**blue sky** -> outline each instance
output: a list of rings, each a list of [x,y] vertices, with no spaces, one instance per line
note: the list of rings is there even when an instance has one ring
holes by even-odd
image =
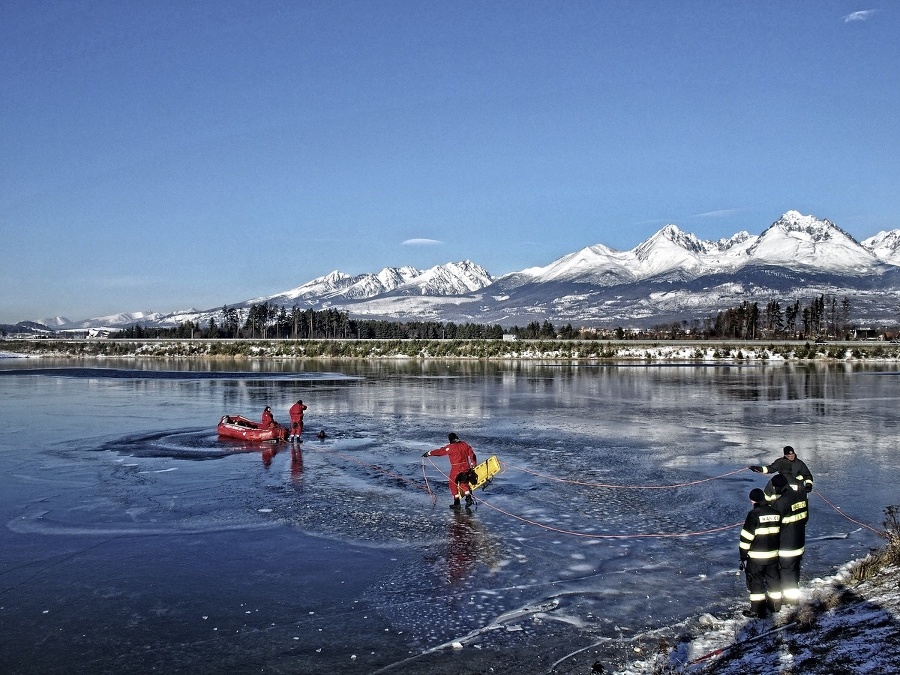
[[[0,0],[0,237],[0,323],[62,315],[80,320],[119,311],[203,309],[283,291],[339,268],[351,275],[404,264],[421,268],[469,258],[496,276],[542,264],[594,243],[629,250],[669,222],[706,240],[746,230],[756,235],[789,209],[830,219],[859,240],[900,226],[900,8],[894,2],[604,1],[233,1],[75,2]]]

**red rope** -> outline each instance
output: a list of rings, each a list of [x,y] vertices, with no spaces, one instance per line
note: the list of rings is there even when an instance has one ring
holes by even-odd
[[[684,664],[689,667],[697,664],[705,660],[722,654],[736,647],[741,647],[759,640],[763,638],[791,627],[797,625],[797,622],[793,621],[771,629],[757,635],[741,641],[732,643],[721,648],[715,650]]]
[[[645,490],[678,488],[698,484],[709,481],[716,480],[739,473],[748,469],[744,467],[718,476],[710,477],[683,483],[664,485],[635,485],[607,484],[565,479],[550,475],[541,473],[513,465],[506,465],[525,473],[548,480],[591,487],[595,487],[617,489],[634,489]]]
[[[741,526],[742,522],[708,530],[688,533],[656,533],[634,534],[593,534],[566,530],[521,517],[506,511],[481,498],[480,502],[502,514],[528,524],[563,534],[588,538],[601,539],[655,538],[683,537],[698,536],[717,533]]]
[[[577,532],[554,527],[510,513],[483,499],[477,501],[506,516],[537,527],[567,535],[598,539],[659,538],[701,536],[721,532],[740,526],[742,522],[709,530],[687,533],[658,533],[606,535]],[[668,489],[689,486],[723,478],[748,469],[744,467],[721,475],[678,484],[645,486],[606,484],[564,479],[515,466],[503,462],[500,474],[504,473],[508,467],[548,480],[585,486],[618,489]],[[434,503],[437,499],[429,484],[424,456],[421,463],[424,482],[424,487],[418,483],[405,477],[386,470],[379,466],[366,463],[333,450],[324,449],[329,453],[346,460],[374,470],[427,492]],[[819,492],[815,493],[844,518],[879,535],[883,534],[881,531],[848,516]],[[447,474],[440,470],[429,456],[432,467],[447,479]]]
[[[389,471],[377,465],[366,463],[333,450],[323,449],[327,452],[343,459],[377,471],[385,475],[403,482],[412,485],[418,489],[424,490],[433,496],[426,479],[426,483],[424,487],[416,482],[406,477]]]
[[[436,496],[431,489],[427,478],[425,462],[425,458],[423,455],[421,462],[422,473],[428,493],[431,496],[433,504],[435,504],[437,500]]]
[[[856,520],[848,516],[841,511],[840,508],[831,503],[826,497],[819,492],[816,492],[817,495],[843,517],[849,521],[867,529],[879,535],[883,535],[883,532],[872,527],[866,524]]]

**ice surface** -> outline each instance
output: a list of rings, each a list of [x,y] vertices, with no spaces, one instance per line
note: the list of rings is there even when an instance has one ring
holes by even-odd
[[[150,644],[159,667],[189,668],[210,659],[222,668],[283,667],[287,661],[308,672],[370,672],[402,662],[406,672],[428,672],[428,656],[460,643],[459,660],[500,649],[541,650],[549,664],[594,642],[612,659],[631,640],[693,615],[729,616],[746,601],[743,579],[737,576],[737,527],[747,511],[747,492],[763,480],[744,467],[775,460],[784,444],[793,444],[816,476],[804,578],[822,575],[878,543],[877,535],[843,517],[878,526],[884,506],[896,500],[897,466],[893,446],[900,414],[895,404],[900,381],[894,372],[823,367],[582,367],[527,364],[332,364],[314,373],[222,371],[158,372],[131,367],[116,375],[85,368],[53,370],[0,370],[0,396],[10,432],[0,443],[0,469],[4,474],[0,635],[0,667],[33,662],[47,667],[64,652],[88,669],[117,669]],[[505,468],[469,511],[451,512],[446,458],[421,459],[422,452],[441,446],[452,429],[473,446],[480,460],[496,453]],[[218,440],[214,426],[225,411],[254,417],[268,404],[282,423],[297,397],[309,405],[303,444],[248,444]],[[38,647],[33,631],[58,633],[52,648]],[[210,634],[236,635],[226,648]],[[574,669],[577,658],[566,658],[558,667]],[[83,626],[82,616],[101,617]],[[845,513],[816,498],[820,494]]]

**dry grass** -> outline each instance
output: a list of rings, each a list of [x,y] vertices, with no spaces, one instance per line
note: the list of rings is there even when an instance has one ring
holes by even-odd
[[[886,517],[884,523],[885,530],[879,534],[888,541],[883,548],[861,560],[850,569],[850,579],[853,583],[857,584],[872,578],[882,571],[886,567],[900,565],[900,506],[889,506],[885,508]]]
[[[783,620],[788,622],[795,621],[800,630],[810,630],[816,627],[817,618],[825,613],[859,600],[851,588],[878,576],[887,568],[900,566],[900,506],[890,506],[885,509],[886,517],[884,524],[885,530],[879,534],[888,541],[885,546],[853,564],[848,571],[847,585],[836,585],[813,594],[803,605],[792,610]]]

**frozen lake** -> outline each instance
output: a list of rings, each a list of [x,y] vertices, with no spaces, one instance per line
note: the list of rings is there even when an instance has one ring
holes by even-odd
[[[256,672],[279,673],[475,672],[585,672],[597,659],[611,667],[666,632],[656,632],[703,612],[729,617],[746,605],[744,580],[736,575],[738,531],[748,508],[747,492],[766,481],[745,466],[770,463],[790,443],[815,474],[803,580],[827,574],[883,542],[868,527],[881,527],[884,506],[898,503],[900,376],[894,365],[588,365],[520,363],[392,362],[357,363],[0,359],[0,406],[5,433],[0,441],[0,673]],[[471,443],[480,461],[495,453],[505,468],[470,512],[451,512],[445,458],[421,459],[422,452],[444,445],[449,430]],[[302,450],[293,453],[287,444],[248,445],[218,440],[214,426],[224,412],[256,418],[267,404],[281,423],[298,397],[308,405]]]

